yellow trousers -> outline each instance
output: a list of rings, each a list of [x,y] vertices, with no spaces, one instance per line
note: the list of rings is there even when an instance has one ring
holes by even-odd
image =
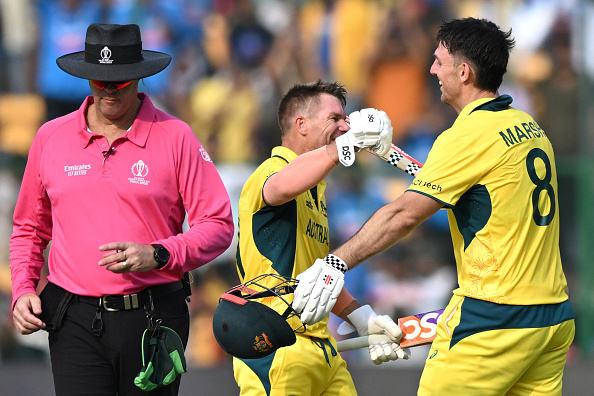
[[[462,297],[454,296],[444,311],[437,329],[437,336],[429,353],[421,379],[418,396],[504,396],[520,396],[525,395],[562,396],[562,380],[567,352],[575,336],[575,324],[569,303],[533,306],[506,306]]]
[[[235,379],[239,387],[241,396],[314,396],[320,395],[352,396],[357,394],[352,378],[347,369],[347,364],[336,351],[336,342],[334,338],[323,340],[297,334],[297,342],[291,346],[280,348],[272,354],[266,357],[258,359],[233,359],[233,366]]]

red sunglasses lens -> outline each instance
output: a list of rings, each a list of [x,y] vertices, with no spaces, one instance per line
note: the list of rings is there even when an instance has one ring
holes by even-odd
[[[105,88],[109,82],[99,81],[95,80],[91,80],[92,84],[99,89],[105,89]],[[117,89],[121,89],[131,84],[132,81],[128,81],[126,82],[111,82],[116,88]]]

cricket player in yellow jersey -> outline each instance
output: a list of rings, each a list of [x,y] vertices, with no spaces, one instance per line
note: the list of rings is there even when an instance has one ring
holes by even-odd
[[[342,84],[317,81],[312,83],[295,85],[281,100],[278,111],[282,145],[273,149],[271,158],[262,163],[246,182],[240,196],[237,268],[242,283],[263,274],[277,274],[291,278],[304,271],[317,259],[327,255],[329,248],[329,232],[324,191],[327,183],[323,180],[339,162],[348,166],[354,161],[356,148],[368,148],[384,154],[391,147],[392,127],[386,113],[373,109],[365,109],[350,114],[350,126],[345,116],[346,92]],[[357,395],[345,362],[336,351],[336,343],[327,326],[328,315],[321,321],[296,334],[297,341],[292,345],[278,349],[269,356],[255,359],[234,359],[234,375],[243,396],[276,395],[312,396],[317,395]],[[331,300],[338,299],[333,312],[353,325],[361,335],[387,334],[394,342],[372,345],[370,349],[371,359],[376,363],[408,357],[398,344],[402,334],[395,322],[386,315],[376,315],[368,305],[362,306],[344,290],[340,295],[334,295]],[[296,315],[288,320],[292,328],[297,329],[303,326]],[[332,285],[340,280],[329,276],[325,280]],[[275,309],[274,299],[270,299],[270,306]]]
[[[444,312],[421,378],[418,395],[468,396],[531,395],[561,395],[566,355],[575,333],[574,315],[568,299],[566,279],[562,267],[559,245],[559,218],[557,177],[553,148],[545,133],[531,116],[510,106],[513,98],[498,93],[514,42],[510,32],[503,32],[493,23],[484,19],[466,18],[443,23],[437,34],[438,45],[430,72],[438,78],[442,91],[441,101],[457,110],[458,116],[452,127],[437,138],[422,169],[406,192],[396,200],[379,209],[354,237],[328,256],[349,268],[389,247],[441,208],[447,209],[457,265],[459,285]],[[313,270],[326,266],[327,258],[319,261],[300,276],[293,307],[318,318],[326,309],[319,279]],[[309,297],[322,295],[318,301]]]

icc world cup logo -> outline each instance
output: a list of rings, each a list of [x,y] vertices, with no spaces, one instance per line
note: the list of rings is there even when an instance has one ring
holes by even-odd
[[[110,59],[112,54],[111,50],[106,46],[104,46],[104,47],[101,51],[101,59],[98,61],[102,64],[110,64],[114,61]]]
[[[134,176],[142,178],[146,177],[149,171],[148,166],[141,160],[140,160],[132,166],[131,170]]]

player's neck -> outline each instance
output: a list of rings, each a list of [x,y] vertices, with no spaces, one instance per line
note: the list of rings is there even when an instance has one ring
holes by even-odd
[[[482,90],[474,89],[466,92],[466,94],[461,95],[460,99],[451,105],[459,115],[463,109],[469,104],[477,100],[482,99],[489,98],[493,99],[499,96],[499,92],[493,92]]]

